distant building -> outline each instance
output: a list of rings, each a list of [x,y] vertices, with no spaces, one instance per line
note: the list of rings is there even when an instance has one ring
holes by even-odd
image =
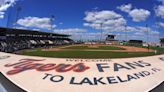
[[[142,46],[143,45],[143,41],[141,40],[129,40],[129,45],[141,45]]]
[[[129,40],[129,43],[136,44],[142,44],[144,42],[141,40]]]
[[[106,38],[106,39],[105,43],[108,44],[119,44],[119,41],[115,39],[116,35],[108,35]]]
[[[160,41],[161,46],[164,47],[164,38],[161,38]]]

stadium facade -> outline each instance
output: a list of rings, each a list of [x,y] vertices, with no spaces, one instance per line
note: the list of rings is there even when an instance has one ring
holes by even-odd
[[[0,51],[7,52],[12,52],[17,51],[23,49],[39,48],[42,47],[48,47],[60,45],[70,44],[74,41],[69,38],[71,36],[69,35],[68,35],[52,33],[37,31],[28,30],[22,29],[16,29],[0,28]]]
[[[164,38],[161,38],[160,41],[162,47],[164,47]]]

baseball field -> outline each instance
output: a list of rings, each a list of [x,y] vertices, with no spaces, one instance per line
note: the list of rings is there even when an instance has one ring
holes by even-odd
[[[160,54],[164,54],[164,48],[154,47],[152,47],[149,49],[142,47],[124,46],[105,45],[104,45],[69,45],[65,46],[55,46],[51,48],[41,48],[24,50],[20,53],[24,55],[35,56],[47,57],[62,58],[86,58],[92,59],[109,58],[124,58],[135,57],[139,57],[150,56]]]

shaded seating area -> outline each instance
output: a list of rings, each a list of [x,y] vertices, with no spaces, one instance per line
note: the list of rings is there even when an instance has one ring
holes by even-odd
[[[69,35],[59,34],[46,32],[38,31],[27,30],[17,29],[0,28],[0,51],[7,52],[12,52],[24,49],[37,48],[44,47],[48,48],[49,47],[61,45],[72,44],[73,42],[73,40],[69,38],[71,36]]]

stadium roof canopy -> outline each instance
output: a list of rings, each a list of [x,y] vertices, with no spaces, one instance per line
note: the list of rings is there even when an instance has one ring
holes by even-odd
[[[4,28],[0,27],[0,36],[3,36],[7,34],[16,34],[14,35],[21,34],[25,34],[29,35],[27,34],[32,35],[46,35],[49,36],[47,35],[56,36],[68,37],[71,35],[60,34],[47,32],[37,31],[30,30],[22,29],[18,29]]]

